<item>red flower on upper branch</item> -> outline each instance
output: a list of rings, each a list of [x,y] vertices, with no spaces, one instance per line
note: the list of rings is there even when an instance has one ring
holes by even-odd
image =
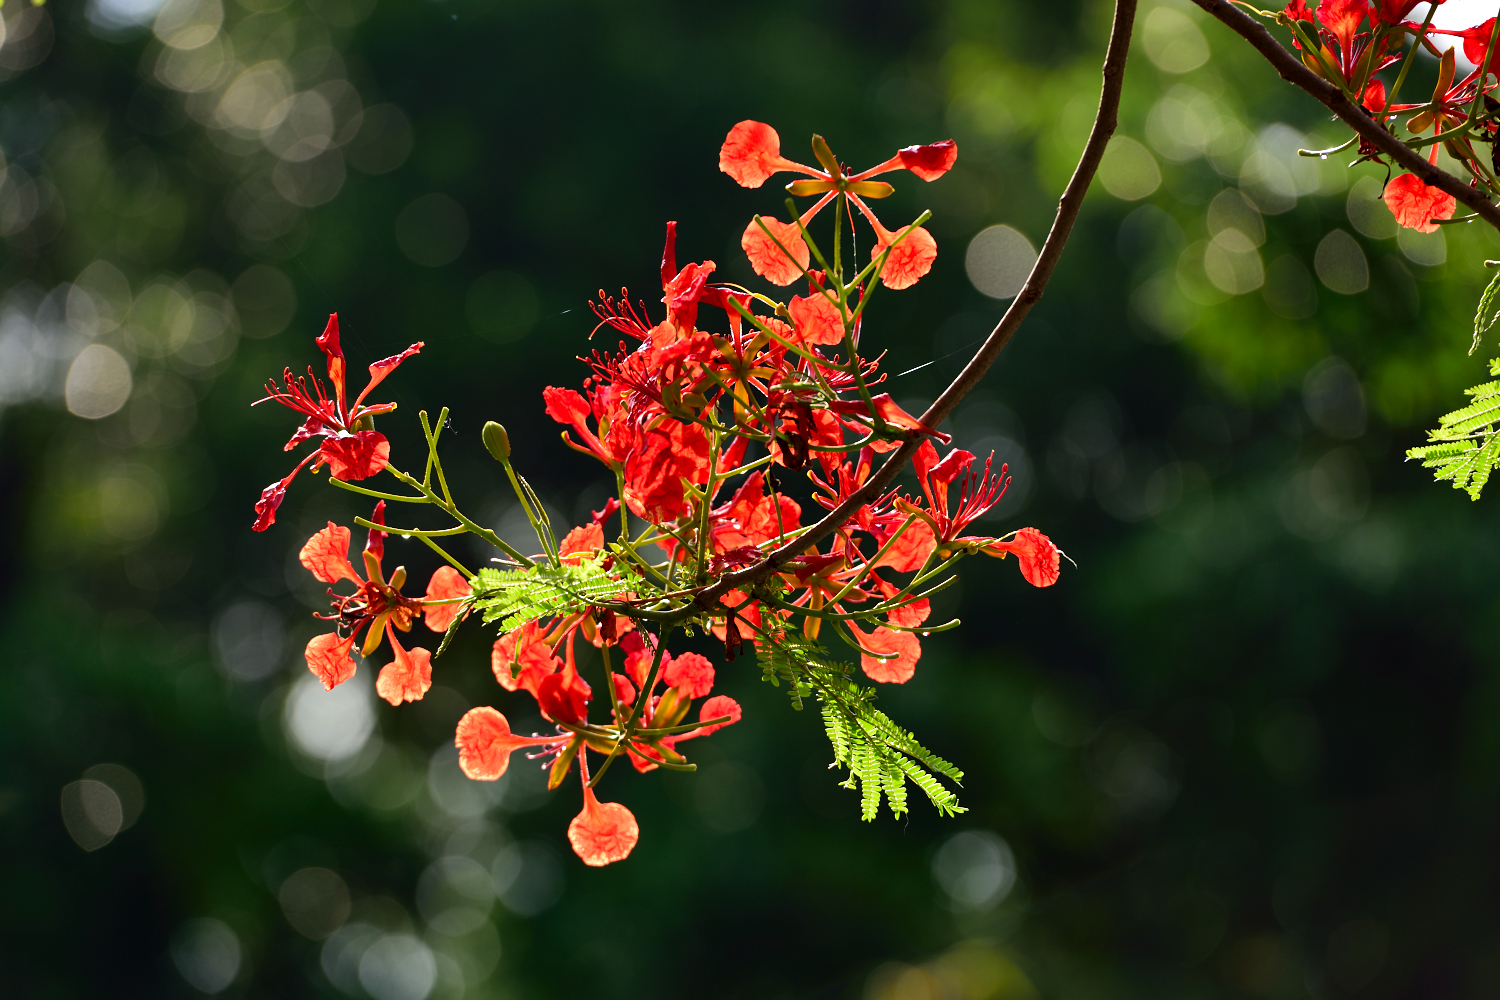
[[[293,377],[290,367],[284,370],[281,387],[271,380],[266,387],[267,395],[258,402],[276,401],[304,415],[306,419],[283,448],[288,452],[304,441],[322,437],[320,448],[302,459],[285,478],[265,488],[255,506],[257,516],[252,529],[263,532],[270,526],[291,482],[309,462],[314,472],[326,463],[333,478],[352,480],[369,478],[387,467],[390,446],[385,436],[372,429],[373,417],[396,410],[396,403],[365,405],[365,397],[406,358],[419,352],[425,343],[417,342],[401,353],[369,365],[369,382],[352,404],[348,402],[345,383],[346,363],[340,343],[337,313],[333,313],[316,343],[326,356],[328,381],[335,390],[331,398],[324,384],[309,368],[306,378]]]
[[[771,126],[757,121],[741,121],[731,130],[720,150],[719,168],[742,186],[756,189],[775,173],[786,171],[804,174],[811,179],[791,182],[786,189],[796,197],[819,196],[817,201],[792,224],[763,216],[751,221],[740,242],[755,272],[776,284],[788,285],[807,272],[811,254],[801,234],[813,217],[838,195],[843,193],[875,229],[877,241],[871,252],[872,259],[891,251],[880,276],[883,283],[896,290],[911,286],[929,271],[937,254],[935,241],[925,228],[910,225],[893,232],[883,226],[866,202],[888,196],[894,189],[887,183],[870,178],[896,170],[908,170],[925,181],[933,181],[951,169],[958,153],[954,140],[902,149],[888,160],[854,174],[838,163],[820,135],[813,138],[813,148],[822,169],[791,161],[781,155],[779,136]]]

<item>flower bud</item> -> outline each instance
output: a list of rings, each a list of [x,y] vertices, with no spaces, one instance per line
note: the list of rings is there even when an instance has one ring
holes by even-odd
[[[489,421],[484,426],[482,430],[482,441],[489,452],[498,461],[504,463],[508,462],[510,451],[510,444],[507,432],[503,426],[497,422]]]

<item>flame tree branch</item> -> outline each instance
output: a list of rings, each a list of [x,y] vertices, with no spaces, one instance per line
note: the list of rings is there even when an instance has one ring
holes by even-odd
[[[1481,192],[1465,181],[1432,164],[1369,116],[1364,109],[1346,97],[1339,87],[1311,71],[1258,21],[1226,0],[1193,0],[1198,6],[1244,38],[1265,57],[1282,78],[1312,95],[1377,149],[1428,185],[1438,188],[1472,210],[1492,226],[1500,231],[1500,209]]]
[[[1116,0],[1110,38],[1102,70],[1103,82],[1099,106],[1085,148],[1061,198],[1053,224],[1025,284],[979,350],[920,419],[928,428],[940,425],[971,390],[977,386],[1041,296],[1060,259],[1108,143],[1116,128],[1137,0]],[[695,595],[696,610],[713,608],[720,596],[733,589],[753,585],[773,576],[781,567],[846,523],[855,512],[886,489],[917,450],[922,439],[914,432],[866,483],[798,537],[769,553],[762,561],[743,570],[730,573]]]

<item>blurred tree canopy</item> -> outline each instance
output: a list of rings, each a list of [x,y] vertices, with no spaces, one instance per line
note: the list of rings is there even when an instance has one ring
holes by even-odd
[[[1483,371],[1464,351],[1494,234],[1474,226],[1400,235],[1378,200],[1383,169],[1296,155],[1343,137],[1250,51],[1182,0],[1142,6],[1118,135],[1048,295],[949,428],[963,447],[1008,461],[1015,479],[995,523],[1041,526],[1078,561],[1055,589],[1033,592],[1002,566],[976,566],[934,612],[966,623],[933,639],[914,681],[881,693],[886,708],[968,772],[962,818],[859,823],[855,796],[836,788],[819,722],[734,663],[719,675],[747,715],[698,754],[699,775],[649,774],[621,783],[647,834],[626,864],[584,870],[561,842],[572,809],[520,763],[497,788],[466,782],[455,766],[452,725],[471,704],[506,704],[472,635],[438,661],[433,692],[399,712],[373,700],[368,674],[325,696],[300,661],[322,595],[293,558],[308,533],[363,509],[305,483],[266,537],[249,532],[254,496],[283,472],[284,419],[250,407],[267,377],[314,361],[313,337],[336,309],[355,364],[424,338],[430,346],[389,383],[402,408],[381,429],[409,444],[417,410],[452,406],[452,473],[503,534],[518,524],[477,432],[487,418],[507,423],[518,462],[562,521],[575,523],[604,496],[596,467],[560,445],[539,390],[580,381],[595,289],[653,289],[665,221],[680,221],[682,259],[713,258],[732,280],[751,280],[737,238],[759,202],[715,170],[717,144],[739,119],[772,122],[792,153],[815,130],[857,164],[912,143],[955,137],[959,165],[937,184],[901,187],[900,211],[932,208],[941,257],[928,281],[884,301],[867,329],[909,410],[938,394],[1004,309],[1005,276],[1041,241],[1093,115],[1109,7],[1096,1],[724,5],[586,0],[91,0],[4,6],[0,59],[0,581],[6,698],[0,705],[0,837],[8,848],[0,954],[14,996],[563,997],[697,996],[927,998],[1490,996],[1500,989],[1500,923],[1494,913],[1500,690],[1492,637],[1500,542],[1494,515],[1398,459]],[[426,551],[397,545],[418,575],[433,568]]]

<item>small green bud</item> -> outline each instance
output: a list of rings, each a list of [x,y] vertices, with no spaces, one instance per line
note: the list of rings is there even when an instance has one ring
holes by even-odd
[[[510,444],[507,432],[503,426],[497,422],[489,421],[484,426],[482,432],[482,439],[485,446],[492,456],[498,461],[504,463],[508,462],[510,451]]]

